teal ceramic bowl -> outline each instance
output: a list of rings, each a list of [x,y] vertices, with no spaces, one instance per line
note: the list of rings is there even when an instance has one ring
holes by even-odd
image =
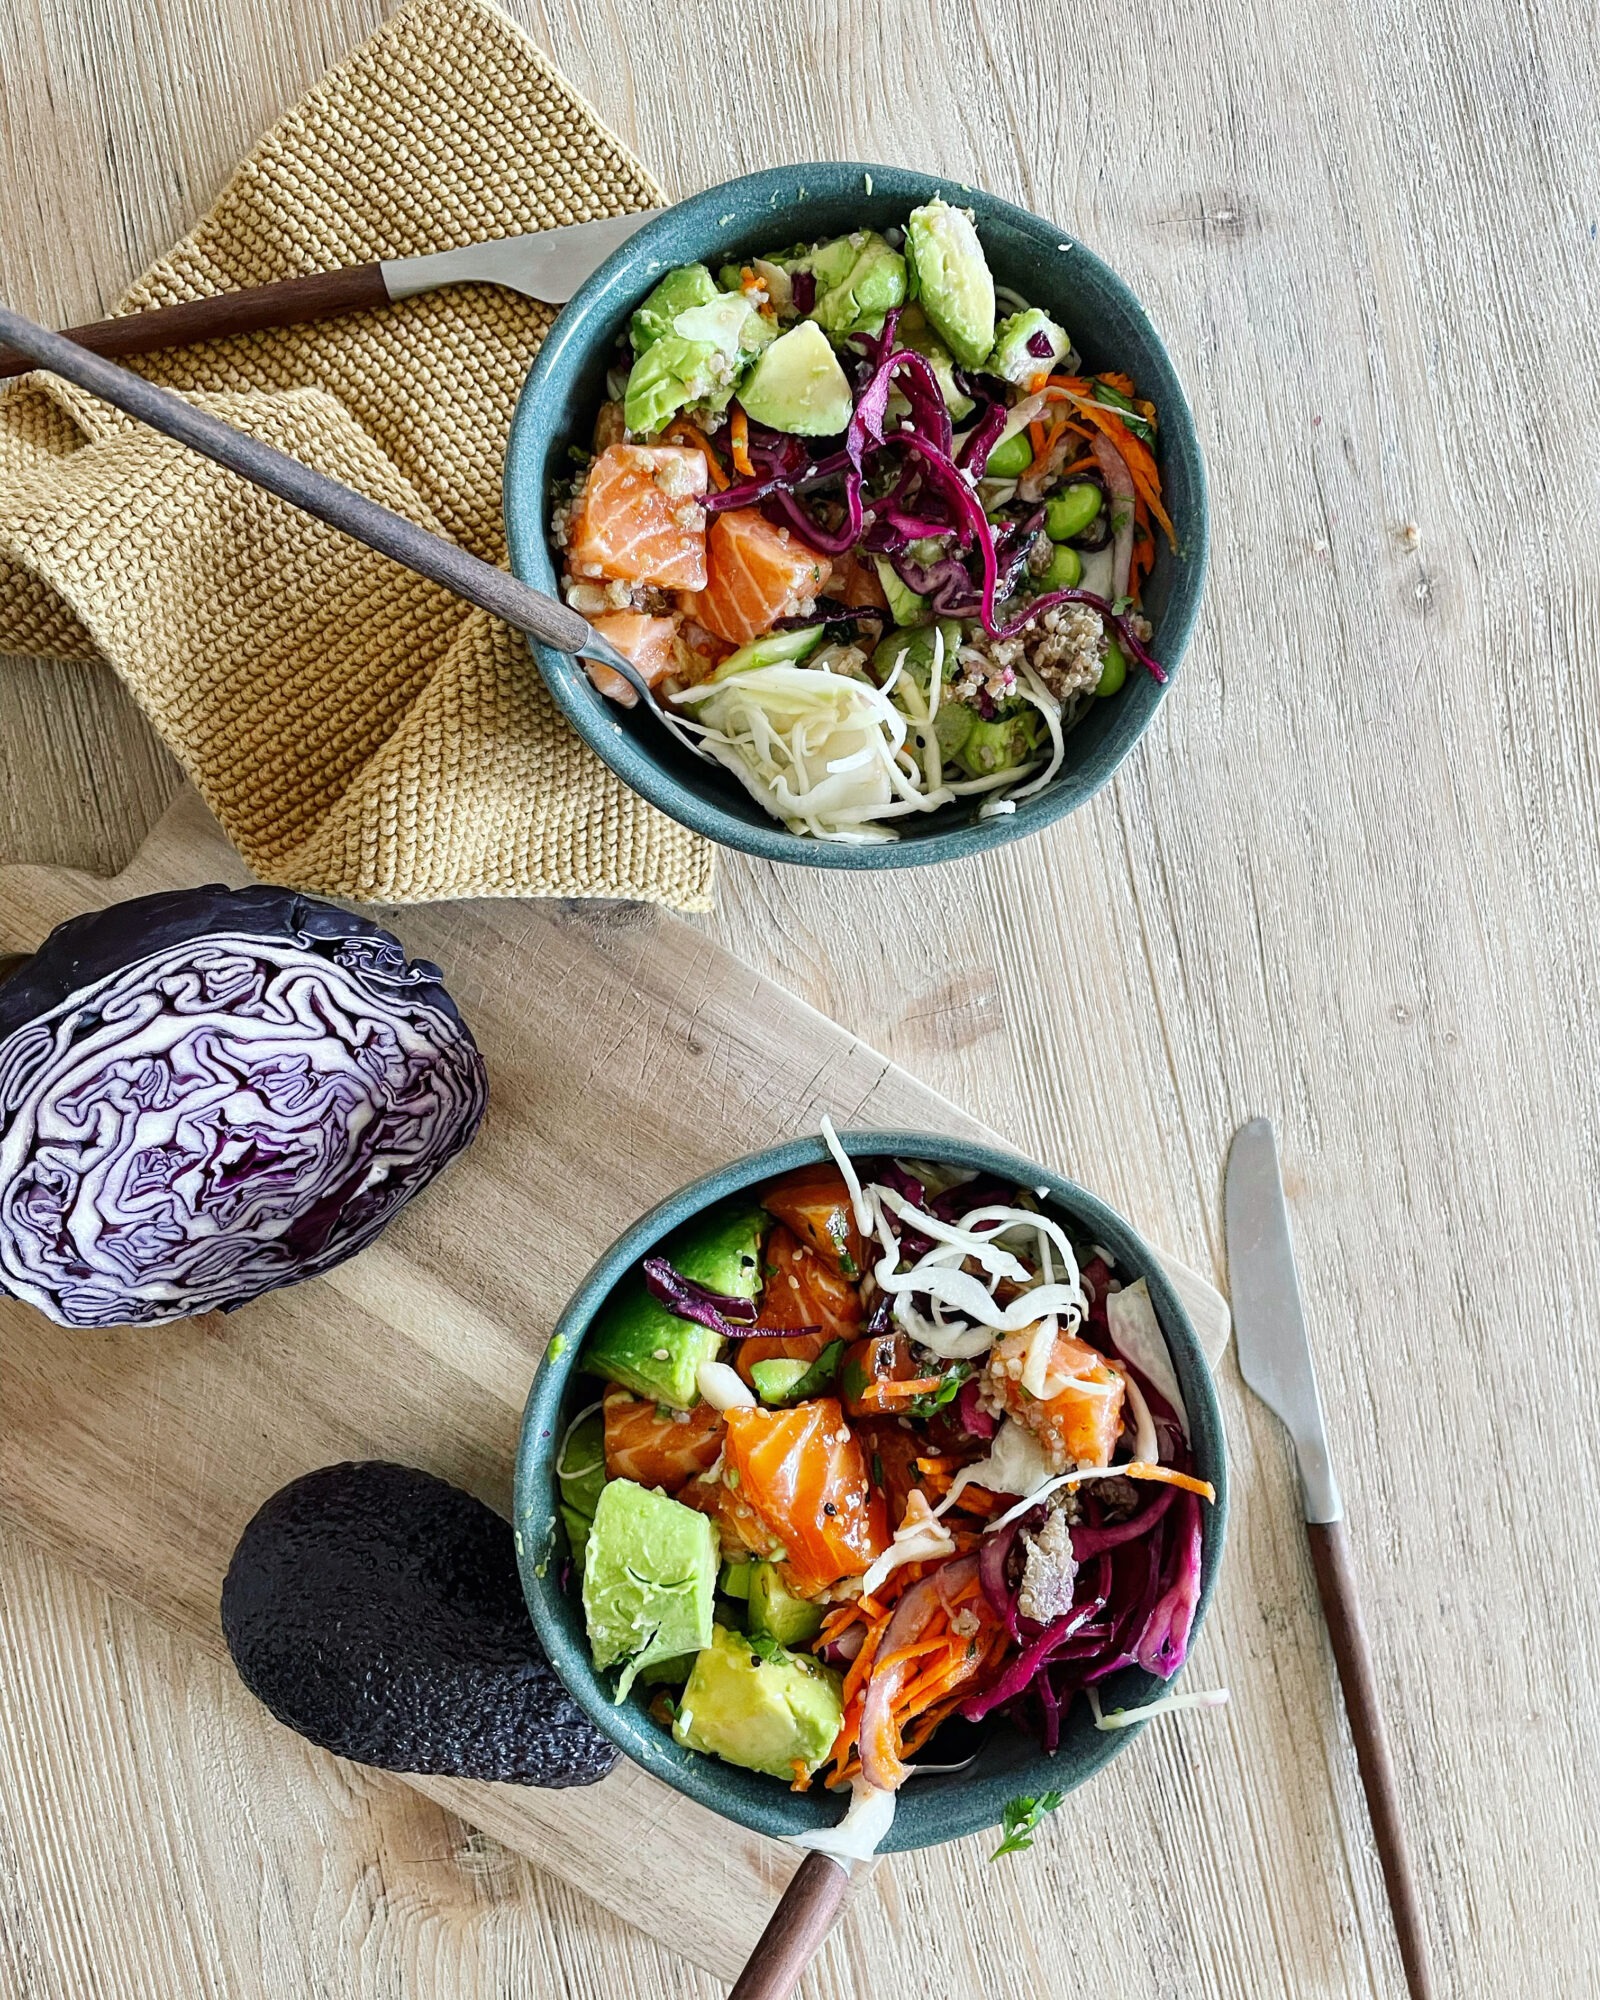
[[[746,1157],[680,1190],[636,1223],[597,1261],[559,1320],[528,1397],[517,1454],[514,1518],[522,1585],[539,1638],[570,1693],[591,1719],[629,1758],[675,1789],[739,1824],[776,1838],[835,1822],[843,1809],[838,1797],[793,1794],[778,1781],[678,1747],[634,1696],[617,1705],[606,1681],[591,1665],[578,1593],[563,1587],[568,1551],[559,1518],[554,1470],[557,1448],[569,1422],[600,1391],[598,1382],[581,1371],[581,1349],[596,1312],[621,1277],[676,1227],[714,1203],[828,1155],[821,1137],[794,1141]],[[1197,1633],[1210,1603],[1223,1550],[1228,1500],[1223,1430],[1215,1392],[1193,1327],[1149,1246],[1114,1212],[1083,1188],[1015,1155],[925,1132],[841,1134],[852,1157],[889,1154],[950,1162],[1046,1192],[1048,1207],[1078,1240],[1095,1242],[1113,1251],[1122,1275],[1146,1278],[1189,1412],[1196,1469],[1216,1488],[1216,1505],[1204,1507],[1204,1587],[1194,1626]],[[1075,1702],[1053,1757],[1009,1721],[988,1726],[977,1760],[964,1771],[912,1779],[903,1791],[884,1851],[913,1850],[998,1825],[1006,1802],[1020,1793],[1074,1789],[1110,1763],[1146,1725],[1100,1733]],[[1154,1697],[1165,1685],[1137,1668],[1104,1682],[1106,1707],[1134,1706]]]
[[[1163,491],[1180,545],[1175,556],[1163,538],[1143,599],[1154,628],[1152,650],[1170,675],[1165,686],[1134,668],[1119,694],[1096,704],[1068,737],[1065,763],[1049,787],[1008,814],[979,820],[976,801],[953,804],[886,845],[852,846],[792,834],[763,811],[733,777],[684,751],[648,713],[607,703],[572,657],[536,643],[538,666],[559,708],[585,741],[630,787],[681,823],[724,845],[769,859],[825,868],[882,869],[964,858],[1035,832],[1081,805],[1105,784],[1145,731],[1175,679],[1196,618],[1207,561],[1208,519],[1205,472],[1190,410],[1165,348],[1135,296],[1111,269],[1061,227],[978,190],[885,165],[821,163],[774,169],[715,187],[664,212],[632,237],[583,285],[557,320],[530,371],[511,428],[505,472],[505,521],[511,566],[522,581],[553,595],[559,583],[547,537],[552,481],[570,475],[569,446],[588,447],[611,350],[634,308],[666,269],[700,259],[710,265],[871,225],[887,229],[937,192],[973,210],[995,279],[1046,309],[1067,328],[1090,370],[1125,368],[1156,406]]]

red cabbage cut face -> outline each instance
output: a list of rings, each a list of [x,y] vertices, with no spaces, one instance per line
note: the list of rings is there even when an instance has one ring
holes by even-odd
[[[63,926],[0,990],[0,1288],[69,1326],[153,1324],[208,1310],[233,1308],[273,1288],[319,1274],[360,1250],[473,1137],[487,1098],[483,1059],[430,964],[408,964],[398,941],[370,921],[283,890],[210,888],[124,904]]]

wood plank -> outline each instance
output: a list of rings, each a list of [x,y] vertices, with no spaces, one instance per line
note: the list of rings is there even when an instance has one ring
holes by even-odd
[[[302,1471],[349,1458],[386,1457],[440,1473],[507,1514],[520,1407],[551,1325],[599,1250],[670,1190],[736,1154],[813,1127],[824,1108],[841,1124],[977,1135],[985,1129],[681,921],[641,907],[599,927],[552,906],[483,902],[404,911],[393,918],[410,953],[438,961],[487,1058],[491,1108],[473,1148],[371,1250],[328,1275],[242,1308],[161,1327],[77,1335],[12,1301],[0,1302],[0,1405],[6,1412],[0,1487],[9,1520],[216,1654],[220,1579],[237,1538],[262,1499]],[[418,1788],[717,1973],[736,1971],[796,1862],[785,1848],[723,1822],[627,1764],[581,1793],[420,1780]],[[0,869],[0,948],[26,948],[67,915],[155,888],[246,876],[197,794],[185,790],[115,884],[40,866]],[[686,1938],[673,1906],[686,1854],[725,1889]],[[1192,1271],[1184,1277],[1214,1333],[1227,1308]]]

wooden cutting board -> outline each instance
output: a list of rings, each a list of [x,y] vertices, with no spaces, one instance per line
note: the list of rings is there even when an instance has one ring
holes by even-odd
[[[815,1128],[824,1110],[842,1126],[917,1128],[986,1139],[994,1135],[834,1024],[747,968],[690,923],[641,906],[481,901],[402,910],[390,920],[410,954],[436,960],[487,1058],[492,1098],[476,1143],[373,1247],[326,1278],[277,1293],[240,1310],[126,1333],[65,1331],[16,1301],[0,1300],[0,1490],[7,1518],[218,1654],[220,1582],[240,1531],[268,1494],[303,1471],[342,1459],[382,1457],[430,1469],[510,1515],[513,1454],[522,1402],[551,1326],[580,1277],[621,1230],[679,1185],[739,1154]],[[420,1778],[405,1780],[717,1975],[737,1971],[798,1860],[786,1848],[721,1820],[624,1762],[601,1785],[565,1792]],[[155,889],[250,878],[195,793],[185,792],[114,881],[49,867],[0,867],[0,951],[30,950],[62,919]],[[1205,1279],[1170,1258],[1166,1266],[1214,1361],[1228,1335],[1227,1306]],[[691,1935],[682,1921],[686,1870],[700,1887]]]

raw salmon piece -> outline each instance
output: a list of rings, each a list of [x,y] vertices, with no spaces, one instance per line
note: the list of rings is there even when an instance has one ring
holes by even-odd
[[[761,1193],[762,1205],[816,1250],[835,1272],[857,1281],[866,1267],[866,1253],[855,1221],[850,1193],[841,1173],[831,1165],[816,1165],[800,1168],[769,1184]]]
[[[852,551],[834,562],[829,584],[829,596],[853,609],[872,608],[888,611],[887,598],[875,566],[870,559],[861,559]]]
[[[590,621],[596,631],[606,638],[639,669],[650,686],[654,689],[673,667],[678,619],[630,611],[603,614]],[[638,697],[634,689],[620,674],[600,661],[583,661],[592,683],[601,694],[625,707],[636,705]]]
[[[887,1518],[882,1495],[871,1486],[862,1450],[834,1398],[819,1398],[782,1411],[735,1407],[727,1413],[726,1467],[738,1472],[738,1492],[781,1541],[786,1551],[785,1568],[802,1594],[813,1595],[842,1576],[863,1574],[888,1544]]]
[[[703,590],[707,578],[704,516],[696,497],[706,491],[708,474],[702,454],[679,447],[612,444],[597,456],[571,515],[568,567],[574,577],[614,579],[693,591]]]
[[[937,1374],[925,1375],[912,1358],[909,1339],[901,1332],[892,1332],[859,1340],[847,1349],[842,1359],[839,1381],[848,1415],[909,1415],[911,1394],[930,1394],[940,1385]],[[916,1385],[914,1389],[903,1386],[896,1392],[889,1385]]]
[[[661,1412],[655,1403],[638,1398],[616,1386],[607,1392],[603,1401],[605,1459],[608,1476],[627,1479],[674,1494],[698,1474],[707,1470],[723,1447],[724,1417],[708,1403],[699,1404],[683,1418]]]
[[[679,1502],[707,1515],[717,1527],[721,1552],[724,1560],[740,1560],[752,1556],[766,1561],[781,1553],[783,1544],[750,1505],[720,1475],[692,1479],[676,1494]]]
[[[1028,1395],[1018,1378],[1034,1332],[1031,1326],[1008,1335],[992,1349],[988,1365],[990,1386],[1010,1413],[1037,1435],[1053,1471],[1109,1464],[1121,1428],[1124,1379],[1092,1346],[1072,1336],[1056,1334],[1045,1385],[1050,1394],[1037,1398]],[[1011,1373],[1011,1363],[1018,1363],[1018,1376]]]
[[[732,509],[714,516],[707,540],[706,575],[699,595],[682,607],[715,635],[738,647],[768,632],[780,618],[804,613],[826,585],[832,569],[828,559],[806,545],[788,529],[773,526],[755,508]]]
[[[834,1338],[853,1339],[862,1325],[862,1307],[856,1286],[829,1268],[824,1259],[781,1222],[770,1232],[763,1255],[764,1287],[757,1325],[762,1328],[817,1327],[815,1334],[752,1335],[739,1340],[735,1364],[742,1377],[753,1386],[752,1364],[772,1358],[815,1359]]]

